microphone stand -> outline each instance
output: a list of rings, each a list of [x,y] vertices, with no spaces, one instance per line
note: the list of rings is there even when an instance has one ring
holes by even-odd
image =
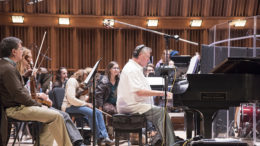
[[[95,98],[95,76],[97,72],[97,69],[99,64],[102,59],[102,58],[98,60],[94,66],[92,70],[89,74],[87,78],[86,78],[84,82],[87,85],[90,81],[92,77],[93,83],[93,95],[92,99],[93,107],[93,127],[92,131],[93,137],[93,146],[97,145],[96,144],[96,113]]]
[[[163,75],[165,82],[165,86],[164,90],[165,94],[165,111],[167,107],[167,100],[168,82],[168,72],[174,69],[168,66],[168,57],[169,43],[169,39],[172,38],[176,40],[176,41],[178,40],[195,45],[199,45],[198,43],[186,40],[181,38],[177,35],[171,35],[160,32],[154,30],[148,29],[138,26],[134,25],[119,21],[115,20],[113,21],[116,23],[117,23],[129,26],[130,27],[139,29],[153,33],[163,36],[166,42],[166,66],[165,63],[161,69],[161,75]],[[167,146],[166,141],[166,110],[164,113],[165,118],[164,123],[164,134],[163,139],[164,137],[164,142],[165,146]],[[110,26],[110,22],[108,22],[104,25],[109,26]]]

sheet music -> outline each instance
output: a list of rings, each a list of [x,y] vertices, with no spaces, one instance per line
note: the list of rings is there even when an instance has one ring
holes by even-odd
[[[148,81],[149,85],[159,85],[164,86],[164,78],[162,77],[146,77],[147,81]]]
[[[96,70],[98,65],[102,59],[102,58],[99,60],[98,60],[89,74],[84,82],[86,84],[88,84],[91,78]]]

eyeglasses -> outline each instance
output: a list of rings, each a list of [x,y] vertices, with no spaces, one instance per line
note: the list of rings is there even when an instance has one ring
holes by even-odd
[[[116,67],[111,68],[115,70],[120,70],[120,68]]]

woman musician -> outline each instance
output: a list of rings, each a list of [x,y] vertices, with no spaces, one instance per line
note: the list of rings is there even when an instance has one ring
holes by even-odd
[[[88,120],[90,125],[91,129],[93,129],[93,122],[92,124],[93,118],[92,120],[93,116],[92,104],[87,102],[86,103],[88,96],[84,95],[78,98],[76,96],[77,89],[79,88],[81,83],[86,79],[91,70],[92,69],[89,68],[85,69],[81,69],[74,73],[69,79],[66,84],[65,91],[65,95],[62,106],[62,110],[67,112],[68,113],[78,113],[83,114],[85,119]],[[103,117],[102,112],[98,110],[96,110],[96,134],[98,141],[98,143],[102,142],[103,143],[110,144],[108,145],[114,144],[114,141],[110,140],[105,125]]]
[[[51,107],[50,109],[57,111],[61,114],[65,122],[64,122],[69,136],[71,141],[73,144],[73,146],[84,146],[83,141],[83,139],[80,133],[70,118],[70,116],[65,112],[55,109]],[[22,59],[23,60],[17,63],[17,68],[20,73],[27,82],[29,82],[29,76],[31,75],[32,71],[32,70],[29,63],[32,62],[32,57],[31,50],[28,49],[24,47],[23,50]],[[36,93],[37,97],[42,99],[46,101],[48,101],[52,103],[48,96],[44,93]],[[36,74],[36,70],[35,70],[33,75],[35,76]],[[29,88],[27,88],[29,91],[30,86],[26,85]]]

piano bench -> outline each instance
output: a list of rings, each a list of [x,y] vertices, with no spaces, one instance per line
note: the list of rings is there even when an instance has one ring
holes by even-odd
[[[146,120],[144,115],[136,114],[131,114],[133,115],[127,114],[116,114],[114,115],[113,116],[113,123],[112,121],[114,131],[115,133],[115,145],[118,146],[119,146],[119,138],[120,134],[127,133],[127,134],[132,133],[139,133],[139,145],[141,146],[142,144],[142,127],[143,129],[146,125]],[[147,132],[146,134],[146,144],[147,142]],[[129,134],[128,136],[128,142],[129,140]]]

